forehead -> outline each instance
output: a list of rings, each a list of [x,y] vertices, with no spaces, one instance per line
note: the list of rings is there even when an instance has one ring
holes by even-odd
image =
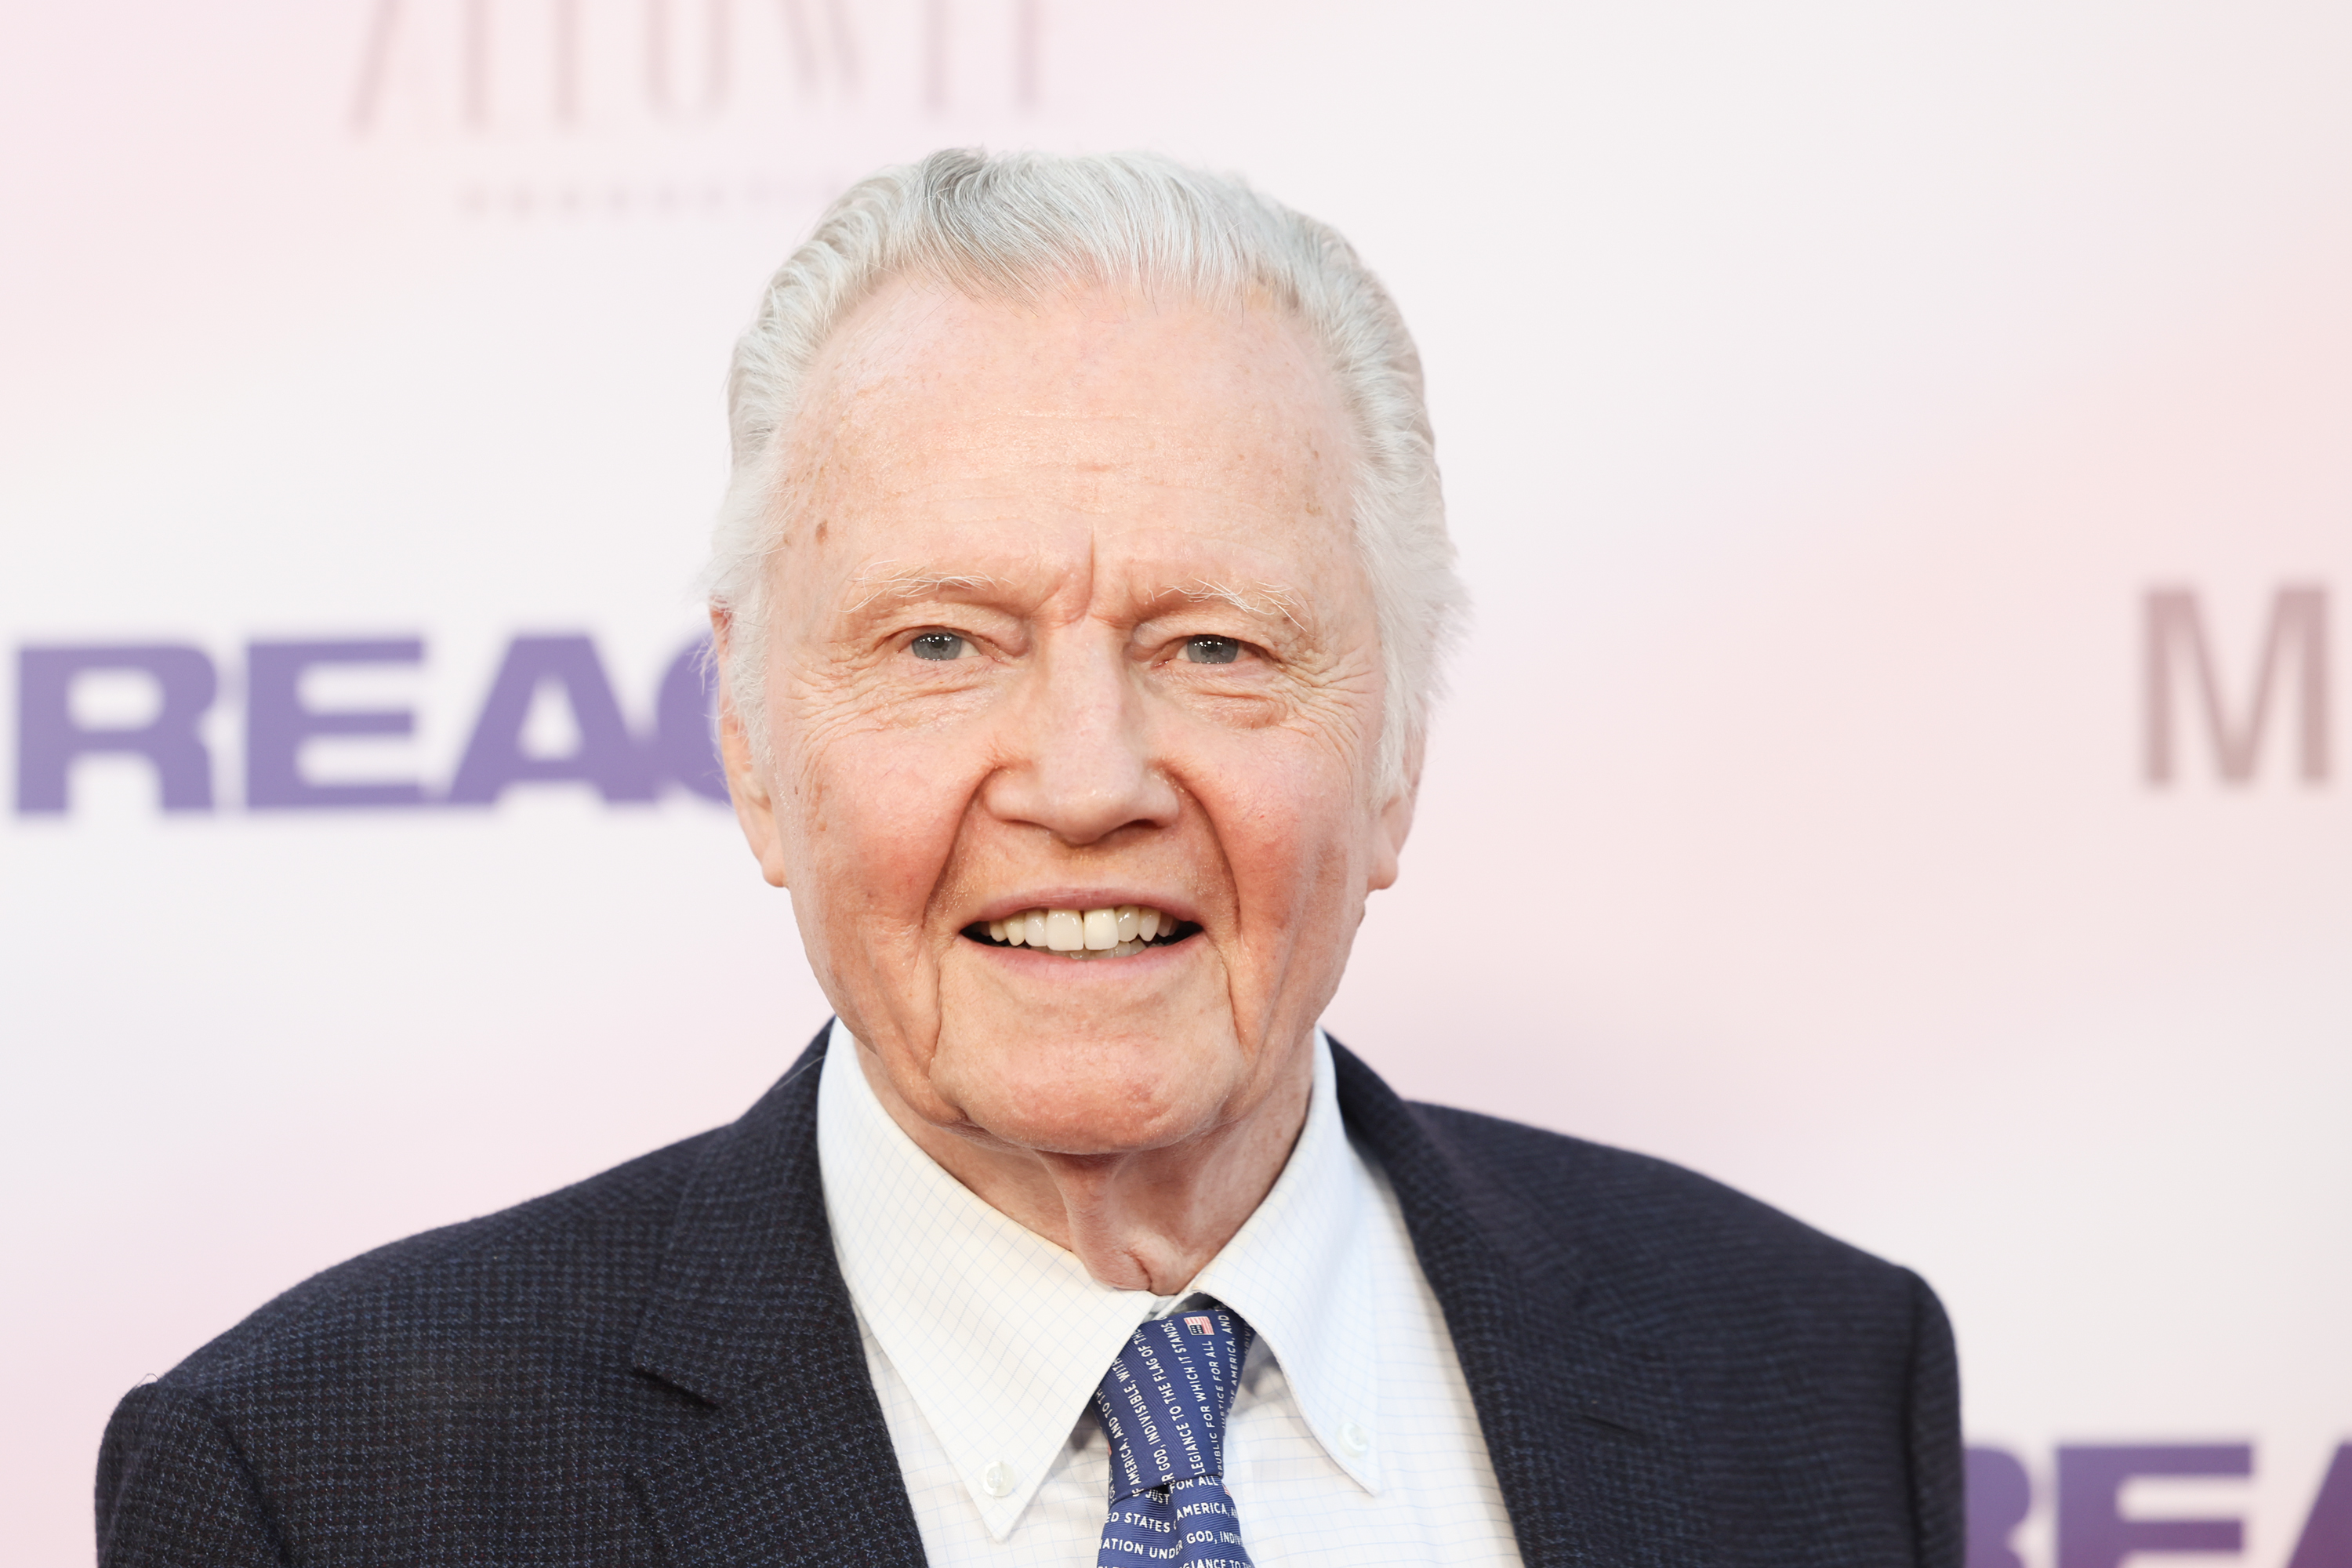
[[[787,549],[816,548],[843,565],[887,560],[947,566],[979,556],[1049,562],[1083,549],[1098,569],[1125,561],[1160,572],[1298,571],[1346,543],[1351,434],[1333,374],[1307,331],[1266,300],[1214,304],[1093,289],[1070,292],[1034,303],[974,300],[945,287],[904,279],[887,285],[841,325],[812,367],[789,438],[788,467],[797,499]]]

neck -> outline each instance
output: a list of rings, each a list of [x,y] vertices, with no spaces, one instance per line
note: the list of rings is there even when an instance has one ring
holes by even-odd
[[[919,1117],[896,1090],[874,1053],[861,1046],[856,1053],[866,1079],[893,1121],[942,1168],[997,1211],[1076,1255],[1094,1279],[1108,1287],[1171,1296],[1185,1288],[1254,1213],[1279,1175],[1303,1126],[1313,1091],[1313,1050],[1297,1052],[1297,1067],[1244,1114],[1162,1148],[1102,1154],[1069,1155],[1014,1146],[983,1134],[943,1128]]]

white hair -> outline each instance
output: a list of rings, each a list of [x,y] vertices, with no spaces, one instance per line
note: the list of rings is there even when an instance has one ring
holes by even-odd
[[[1351,485],[1354,535],[1373,594],[1387,693],[1375,776],[1383,799],[1403,786],[1417,759],[1467,597],[1454,568],[1418,353],[1391,298],[1339,234],[1226,177],[1205,174],[1153,154],[1057,155],[950,150],[872,175],[843,195],[769,282],[755,320],[736,345],[729,383],[732,472],[713,536],[706,584],[711,605],[730,619],[727,685],[756,755],[770,757],[764,701],[770,573],[791,521],[783,439],[812,363],[836,326],[887,280],[907,275],[936,281],[975,298],[1028,300],[1078,285],[1178,292],[1213,305],[1267,295],[1295,314],[1326,354],[1355,429],[1358,458]]]

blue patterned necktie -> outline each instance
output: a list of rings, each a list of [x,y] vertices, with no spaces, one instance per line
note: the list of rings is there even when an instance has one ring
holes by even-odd
[[[1139,1564],[1177,1564],[1181,1568],[1252,1568],[1232,1499],[1223,1482],[1223,1442],[1253,1334],[1247,1324],[1213,1300],[1199,1309],[1145,1322],[1135,1331],[1100,1384],[1094,1403],[1111,1451],[1108,1513],[1098,1550],[1097,1568],[1135,1568]]]

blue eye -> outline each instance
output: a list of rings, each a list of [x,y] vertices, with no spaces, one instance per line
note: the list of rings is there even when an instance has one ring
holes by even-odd
[[[928,632],[916,637],[910,646],[917,658],[932,660],[952,660],[961,657],[967,640],[955,634],[944,632]]]
[[[1237,658],[1242,645],[1234,639],[1213,636],[1197,636],[1188,639],[1183,648],[1183,657],[1190,661],[1202,664],[1222,665],[1231,664]]]

